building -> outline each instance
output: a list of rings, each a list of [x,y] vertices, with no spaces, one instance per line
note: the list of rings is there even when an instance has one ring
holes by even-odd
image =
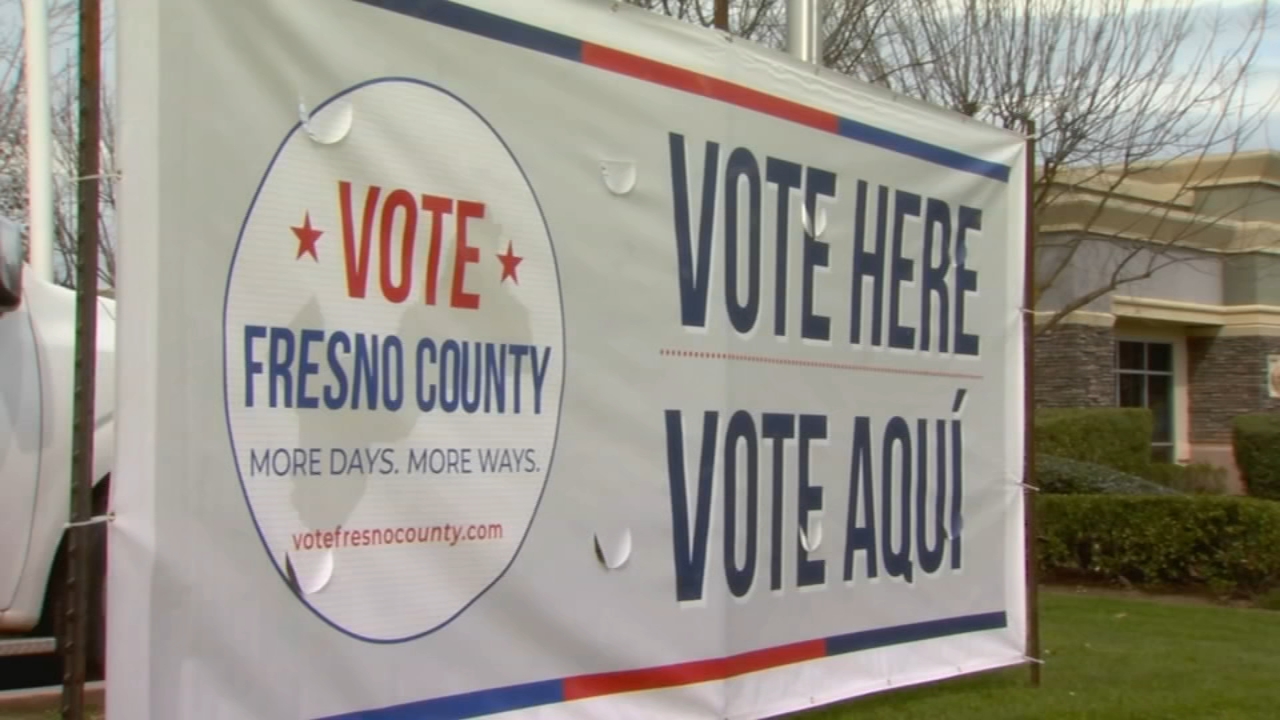
[[[1043,330],[1036,342],[1036,400],[1040,407],[1137,406],[1151,408],[1157,426],[1152,440],[1155,459],[1172,462],[1209,462],[1227,467],[1237,479],[1231,448],[1231,420],[1241,413],[1280,409],[1280,152],[1267,151],[1177,161],[1130,172],[1126,178],[1110,172],[1062,174],[1049,188],[1048,201],[1039,214],[1037,320]]]

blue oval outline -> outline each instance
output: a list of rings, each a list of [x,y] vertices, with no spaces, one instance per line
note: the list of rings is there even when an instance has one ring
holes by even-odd
[[[233,462],[250,519],[272,566],[289,591],[313,614],[330,627],[347,636],[370,644],[385,645],[401,644],[425,637],[443,629],[459,618],[506,576],[519,556],[532,530],[551,478],[559,440],[568,370],[567,326],[561,277],[554,237],[538,194],[526,171],[504,138],[483,114],[456,94],[436,84],[405,76],[384,76],[363,81],[339,91],[317,105],[311,112],[315,113],[351,93],[376,84],[395,82],[412,84],[439,92],[459,103],[484,124],[501,145],[521,175],[532,196],[548,238],[556,278],[561,320],[561,382],[557,410],[556,427],[541,489],[532,511],[525,532],[507,564],[490,582],[452,615],[440,623],[422,632],[402,637],[382,639],[363,636],[340,625],[313,606],[302,593],[294,591],[282,567],[277,563],[260,525],[248,494],[240,464],[230,417],[230,394],[228,382],[228,360],[227,319],[231,284],[244,236],[262,191],[270,177],[279,156],[302,127],[301,121],[294,124],[274,152],[250,201],[231,256],[224,293],[222,322],[224,415]]]

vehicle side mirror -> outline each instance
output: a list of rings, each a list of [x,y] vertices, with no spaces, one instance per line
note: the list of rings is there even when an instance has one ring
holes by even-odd
[[[20,305],[22,296],[23,261],[24,257],[21,226],[6,218],[0,217],[0,313],[12,311]]]

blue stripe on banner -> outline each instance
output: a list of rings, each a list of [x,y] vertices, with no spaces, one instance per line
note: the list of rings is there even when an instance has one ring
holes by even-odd
[[[419,701],[399,705],[325,717],[318,720],[464,720],[504,712],[564,702],[564,683],[560,680],[550,680],[519,685],[483,690]]]
[[[973,157],[953,150],[921,141],[843,117],[839,120],[838,132],[840,136],[883,148],[941,166],[986,177],[1003,182],[1008,182],[1011,169],[1007,166]]]
[[[581,40],[446,0],[355,0],[361,3],[437,24],[497,41],[576,62],[581,62],[583,44]],[[513,73],[520,72],[519,68],[512,68]]]
[[[831,656],[864,651],[931,639],[935,639],[969,633],[1007,628],[1007,615],[1004,611],[964,616],[868,630],[826,638],[827,655]]]

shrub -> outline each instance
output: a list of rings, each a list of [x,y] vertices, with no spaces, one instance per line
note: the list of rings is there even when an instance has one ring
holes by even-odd
[[[1185,465],[1162,463],[1153,463],[1148,469],[1146,476],[1148,480],[1183,493],[1198,494],[1225,494],[1227,486],[1227,469],[1206,463],[1194,463]]]
[[[1274,589],[1265,593],[1256,600],[1255,606],[1260,609],[1275,611],[1280,611],[1280,589]]]
[[[1034,428],[1037,453],[1075,460],[1100,464],[1120,471],[1142,475],[1151,463],[1151,443],[1153,424],[1151,413],[1147,409],[1124,408],[1073,408],[1069,409],[1043,409],[1036,412]]]
[[[1175,489],[1098,464],[1039,454],[1036,461],[1036,485],[1042,492],[1052,494],[1085,494],[1096,493],[1142,495],[1159,494],[1178,494]]]
[[[1233,445],[1235,458],[1250,496],[1280,500],[1280,413],[1260,413],[1238,416],[1233,423]]]
[[[1047,578],[1083,575],[1101,580],[1124,581],[1139,585],[1185,589],[1208,588],[1220,594],[1256,595],[1280,586],[1280,503],[1240,497],[1190,496],[1044,495],[1038,498],[1040,525],[1040,565]]]

